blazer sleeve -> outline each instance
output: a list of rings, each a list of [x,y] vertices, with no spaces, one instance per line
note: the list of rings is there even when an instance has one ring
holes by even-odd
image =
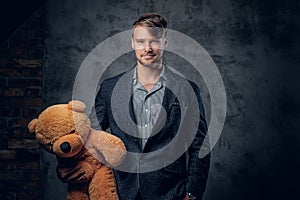
[[[197,132],[195,137],[192,143],[188,149],[188,156],[189,154],[188,165],[187,175],[186,192],[190,193],[198,199],[202,199],[203,194],[205,190],[208,177],[210,162],[210,153],[203,158],[199,158],[199,152],[202,144],[204,148],[210,148],[209,139],[207,143],[203,143],[206,135],[207,129],[207,124],[205,118],[205,114],[200,94],[200,91],[196,84],[191,82],[192,87],[197,97],[199,108],[200,114],[200,118]]]
[[[102,83],[98,92],[95,99],[95,111],[97,122],[95,123],[99,123],[100,129],[104,131],[108,130],[109,124],[107,109],[107,105],[108,106],[106,102],[105,96],[105,85]]]

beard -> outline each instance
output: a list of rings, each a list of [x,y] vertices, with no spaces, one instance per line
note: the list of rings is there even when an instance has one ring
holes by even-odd
[[[162,56],[164,55],[161,55],[157,57],[154,57],[158,55],[154,54],[147,54],[152,56],[153,56],[153,57],[149,59],[146,59],[143,57],[147,55],[142,55],[141,57],[137,57],[137,61],[144,66],[149,67],[155,67],[160,65],[162,60]]]

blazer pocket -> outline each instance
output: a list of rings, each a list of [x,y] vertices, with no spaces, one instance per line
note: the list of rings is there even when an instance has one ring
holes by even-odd
[[[176,113],[176,114],[181,112],[181,107],[178,101],[176,100],[172,103],[171,110],[170,108],[171,113],[174,112],[172,113]]]
[[[178,100],[177,99],[173,101],[175,102],[172,103],[172,106],[177,107],[181,108],[180,107],[180,104]]]

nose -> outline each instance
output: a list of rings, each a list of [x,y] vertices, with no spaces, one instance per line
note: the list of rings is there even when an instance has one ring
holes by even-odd
[[[61,150],[65,153],[69,153],[71,150],[71,145],[67,142],[63,142],[60,146]]]
[[[151,53],[152,49],[150,42],[145,42],[145,44],[144,48],[146,52],[149,52],[150,51]]]

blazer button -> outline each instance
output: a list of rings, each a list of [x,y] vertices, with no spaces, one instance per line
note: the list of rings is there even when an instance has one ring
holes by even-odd
[[[137,140],[135,137],[134,142],[138,142],[138,138]]]

